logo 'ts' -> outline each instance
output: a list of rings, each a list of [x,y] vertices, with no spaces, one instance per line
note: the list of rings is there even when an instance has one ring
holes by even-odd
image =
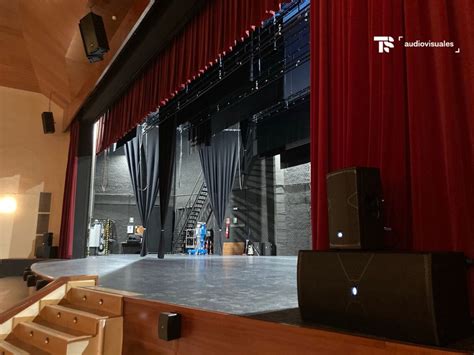
[[[374,36],[374,41],[378,42],[378,52],[381,53],[389,53],[390,48],[394,48],[394,38],[390,36]]]

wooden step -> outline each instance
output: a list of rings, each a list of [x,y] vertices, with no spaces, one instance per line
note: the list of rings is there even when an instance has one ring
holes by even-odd
[[[74,335],[56,330],[34,322],[21,322],[13,330],[13,335],[21,341],[29,344],[49,353],[56,354],[82,354],[87,347],[92,337],[89,335]]]
[[[10,336],[8,340],[0,341],[0,355],[25,355],[29,354],[34,355],[48,355],[48,353],[40,349],[29,344],[25,343],[14,337]]]
[[[141,295],[142,294],[134,292],[128,291],[115,289],[99,286],[83,286],[83,288],[96,291],[114,294],[130,297],[136,297]]]
[[[113,314],[112,313],[100,310],[94,309],[89,308],[84,306],[85,305],[75,304],[70,303],[65,299],[61,301],[59,305],[63,306],[70,309],[80,311],[97,315],[106,318],[112,318],[117,316]]]
[[[122,304],[123,296],[116,294],[99,291],[94,289],[90,289],[79,287],[73,288],[67,293],[65,299],[61,302],[61,306],[67,303],[74,305],[79,306],[81,310],[101,315],[108,314],[106,315],[121,316],[122,314]]]
[[[31,353],[29,352],[28,352],[6,341],[0,341],[0,355],[26,355]]]
[[[62,328],[71,330],[73,332],[79,332],[90,335],[95,336],[98,330],[97,328],[100,320],[108,317],[104,315],[99,315],[68,307],[64,305],[47,305],[40,311],[39,318],[44,321],[55,325]],[[35,322],[42,323],[36,320],[35,320]]]

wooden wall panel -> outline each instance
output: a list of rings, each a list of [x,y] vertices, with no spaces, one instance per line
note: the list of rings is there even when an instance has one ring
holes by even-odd
[[[37,92],[39,91],[39,87],[38,80],[35,73],[23,33],[23,30],[18,1],[13,1],[0,1],[0,85],[13,88]]]
[[[77,109],[93,89],[104,70],[108,66],[133,27],[149,4],[151,0],[53,0],[43,1],[21,0],[0,0],[0,79],[1,86],[42,93],[47,97],[52,96],[52,100],[65,111],[65,127],[67,127]],[[103,18],[110,47],[102,62],[88,63],[84,50],[79,28],[79,20],[89,12],[90,7]],[[58,131],[64,127],[57,127]]]
[[[433,348],[410,345],[322,330],[269,322],[215,312],[205,311],[153,301],[124,297],[124,335],[123,354],[273,354],[375,354],[432,354],[436,355],[457,353]],[[158,317],[160,312],[179,312],[182,317],[182,333],[180,339],[168,342],[158,339]]]

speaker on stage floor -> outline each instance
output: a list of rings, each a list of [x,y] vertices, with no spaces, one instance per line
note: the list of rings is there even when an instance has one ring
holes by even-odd
[[[261,245],[261,251],[260,255],[265,256],[269,256],[276,255],[273,244],[268,242],[262,242]]]
[[[303,320],[341,329],[401,340],[434,345],[443,345],[470,335],[471,329],[467,291],[467,276],[465,259],[463,253],[403,253],[344,251],[317,252],[313,251],[299,251],[297,277],[299,306]]]
[[[327,175],[327,184],[329,235],[330,247],[337,249],[383,249],[383,235],[384,231],[382,213],[382,190],[379,169],[375,168],[354,167],[332,172]]]

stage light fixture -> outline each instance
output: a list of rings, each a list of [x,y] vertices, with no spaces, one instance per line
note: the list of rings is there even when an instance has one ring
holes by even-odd
[[[1,198],[0,199],[0,213],[5,214],[10,214],[15,212],[17,207],[17,204],[16,199],[10,196],[5,196]]]

